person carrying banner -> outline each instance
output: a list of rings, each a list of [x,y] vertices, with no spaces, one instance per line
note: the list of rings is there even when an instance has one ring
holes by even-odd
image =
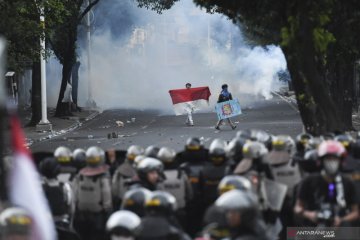
[[[219,96],[217,103],[219,103],[231,100],[233,99],[232,96],[232,95],[228,90],[228,86],[227,84],[223,84],[222,86],[222,90]],[[222,123],[224,119],[220,119],[217,123],[215,127],[215,129],[220,130],[220,126]],[[227,120],[229,124],[233,130],[236,128],[236,125],[233,124],[230,118],[227,118]]]

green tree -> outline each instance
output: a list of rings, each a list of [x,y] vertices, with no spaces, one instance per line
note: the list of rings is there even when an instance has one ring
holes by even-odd
[[[27,68],[31,67],[33,71],[32,80],[32,116],[29,125],[36,125],[41,120],[41,93],[40,70],[40,46],[39,41],[41,36],[43,38],[51,34],[51,25],[56,25],[62,22],[62,18],[64,11],[60,0],[48,0],[44,2],[40,1],[14,0],[2,0],[0,3],[0,14],[3,18],[0,22],[0,32],[7,40],[7,69],[14,71],[19,75]],[[47,24],[49,27],[45,28],[45,32],[39,21],[40,17],[39,8],[40,4],[43,4],[47,18]],[[49,52],[47,51],[43,51],[42,57],[49,57]]]
[[[65,14],[63,19],[63,23],[55,26],[53,34],[49,36],[49,40],[51,48],[58,59],[62,65],[62,79],[56,109],[55,116],[61,116],[69,114],[67,111],[67,107],[62,102],[68,81],[69,83],[70,81],[72,69],[76,61],[76,52],[77,32],[78,26],[86,15],[100,0],[90,0],[87,6],[87,1],[83,0],[63,0],[62,3],[64,7]],[[86,6],[83,8],[81,7]]]
[[[59,61],[63,65],[62,74],[62,78],[60,90],[56,109],[55,116],[62,116],[68,114],[66,111],[67,107],[62,102],[66,88],[67,83],[70,81],[71,73],[73,67],[76,61],[76,47],[78,26],[86,15],[94,6],[100,2],[100,0],[90,0],[88,6],[86,0],[64,0],[62,3],[68,14],[63,18],[64,22],[55,29],[53,34],[50,38],[51,47]],[[160,1],[156,0],[137,0],[139,7],[143,7],[151,9],[160,13],[164,10],[169,9],[178,0],[164,0]],[[86,8],[82,8],[85,4]]]
[[[353,0],[347,1],[323,0],[316,1],[306,0],[260,0],[256,1],[236,0],[194,0],[195,3],[211,12],[219,12],[229,17],[234,23],[238,24],[249,38],[260,44],[277,44],[281,46],[286,58],[301,116],[306,131],[315,134],[319,134],[331,131],[341,131],[352,128],[351,117],[351,105],[352,97],[351,90],[353,74],[353,61],[359,58],[359,48],[357,44],[360,35],[356,30],[359,25],[360,10],[358,1]]]

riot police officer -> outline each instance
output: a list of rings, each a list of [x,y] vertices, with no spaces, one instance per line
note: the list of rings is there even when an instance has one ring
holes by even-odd
[[[72,154],[73,156],[73,164],[75,167],[77,171],[77,173],[83,168],[86,166],[86,151],[84,149],[80,148],[76,148],[73,152]]]
[[[121,204],[121,200],[127,189],[126,182],[136,175],[136,171],[134,167],[134,161],[136,157],[143,154],[144,150],[143,148],[137,145],[132,145],[127,149],[126,158],[124,162],[116,169],[112,178],[112,190],[113,200],[115,208],[118,208]]]
[[[72,181],[75,176],[77,172],[77,168],[74,166],[72,153],[70,149],[66,147],[62,146],[57,147],[54,152],[54,158],[57,160],[60,165],[60,172],[58,176],[59,180],[63,182],[68,182]]]
[[[268,152],[267,149],[263,143],[250,141],[244,145],[243,150],[244,159],[240,162],[234,171],[234,174],[243,175],[249,178],[258,197],[258,201],[262,215],[267,225],[269,235],[277,236],[282,231],[282,225],[279,217],[287,192],[287,185],[273,181],[273,176],[269,164],[264,159]]]
[[[172,149],[167,147],[162,147],[157,154],[157,158],[163,162],[165,168],[164,173],[166,178],[162,184],[163,186],[163,190],[170,193],[176,198],[178,207],[180,209],[184,209],[188,201],[192,199],[193,194],[190,182],[186,173],[180,167],[175,158],[177,153]]]
[[[163,172],[163,166],[162,162],[157,159],[148,157],[147,157],[142,160],[139,163],[136,167],[136,170],[137,174],[131,181],[127,182],[131,189],[142,187],[147,189],[151,191],[158,190],[160,186],[159,183],[161,183],[165,178],[165,176]]]
[[[269,164],[265,161],[264,157],[268,154],[268,151],[265,145],[262,143],[254,141],[248,141],[243,147],[242,151],[244,157],[234,170],[234,173],[239,175],[243,175],[252,170],[258,173],[264,173],[267,178],[269,179],[273,179],[273,177]]]
[[[242,149],[246,141],[244,138],[234,137],[236,138],[232,139],[226,147],[226,156],[228,160],[228,163],[230,171],[232,173],[235,168],[243,158]]]
[[[186,143],[183,151],[179,152],[176,157],[177,162],[181,165],[182,164],[187,162],[196,163],[202,164],[203,162],[208,161],[208,151],[203,145],[202,141],[197,137],[191,137],[186,140]]]
[[[212,239],[222,239],[229,236],[229,232],[226,226],[226,221],[223,209],[219,208],[212,204],[206,211],[204,218],[204,226],[206,226],[203,231],[204,235],[209,234],[212,236]],[[219,196],[225,193],[235,189],[247,192],[253,192],[252,185],[250,181],[246,177],[234,175],[230,175],[224,177],[220,182],[218,186],[218,192]]]
[[[221,139],[214,139],[210,145],[209,152],[210,164],[205,164],[202,175],[202,182],[203,184],[201,193],[202,195],[201,199],[203,200],[203,207],[207,208],[209,206],[216,200],[218,196],[217,189],[219,183],[224,176],[229,172],[229,168],[227,162],[225,149],[226,147],[226,142]]]
[[[255,239],[268,239],[267,234],[266,236],[265,226],[262,220],[257,204],[256,198],[251,192],[247,191],[236,190],[232,190],[227,192],[222,195],[216,200],[215,205],[217,207],[224,210],[226,221],[227,228],[230,230],[230,240]]]
[[[287,194],[284,201],[280,214],[280,218],[283,226],[291,226],[293,218],[292,212],[294,196],[294,190],[296,186],[301,180],[301,176],[299,168],[297,162],[293,162],[293,157],[295,150],[295,144],[292,138],[288,135],[280,135],[273,137],[272,145],[272,149],[267,155],[265,159],[270,164],[272,173],[276,182],[281,183],[287,186]],[[286,232],[284,227],[282,233],[282,238],[286,238]]]
[[[174,217],[174,215],[176,208],[176,199],[170,194],[166,192],[160,191],[155,191],[147,202],[145,206],[147,214],[142,220],[141,226],[141,230],[139,234],[139,240],[164,240],[171,239],[186,240],[190,239],[185,232],[184,233]]]
[[[55,159],[51,158],[46,158],[40,163],[39,170],[43,177],[42,182],[43,189],[46,197],[48,201],[50,209],[58,231],[60,234],[58,235],[76,235],[73,229],[73,220],[75,208],[74,194],[70,184],[66,182],[61,182],[56,178],[60,171],[60,167],[58,163]]]
[[[182,162],[181,167],[185,172],[189,178],[193,192],[193,198],[189,202],[186,208],[187,216],[187,224],[185,227],[190,235],[195,235],[195,233],[201,230],[201,221],[205,211],[202,199],[203,180],[202,179],[203,173],[203,169],[205,165],[209,164],[208,155],[208,151],[204,148],[200,139],[195,137],[193,137],[188,139],[185,146],[185,150],[177,155],[178,159]]]
[[[105,151],[96,146],[92,146],[86,150],[86,160],[87,166],[80,171],[79,174],[75,180],[76,190],[75,196],[76,200],[76,218],[75,225],[77,230],[84,239],[101,239],[105,233],[105,223],[112,210],[111,183],[109,170],[109,166],[105,164]]]

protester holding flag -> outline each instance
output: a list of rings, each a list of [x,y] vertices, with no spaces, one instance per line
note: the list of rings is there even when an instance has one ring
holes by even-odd
[[[201,106],[203,102],[208,103],[210,95],[211,95],[210,91],[208,87],[203,87],[191,88],[191,84],[189,83],[185,84],[186,89],[178,89],[169,91],[174,106],[174,110],[176,115],[187,114],[186,125],[190,126],[194,125],[192,114],[195,110]]]
[[[219,96],[217,103],[225,102],[226,101],[233,100],[232,95],[228,90],[228,86],[227,84],[223,84],[222,86],[222,90]],[[236,127],[237,126],[233,124],[230,118],[231,117],[227,118],[226,118],[228,122],[232,129],[235,129]],[[220,130],[220,126],[222,123],[224,119],[220,119],[217,123],[215,127],[215,129]]]

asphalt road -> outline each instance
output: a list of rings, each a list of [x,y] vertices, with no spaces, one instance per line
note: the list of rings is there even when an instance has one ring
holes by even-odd
[[[68,133],[46,141],[36,143],[31,146],[31,151],[51,151],[60,145],[67,146],[73,149],[80,147],[85,148],[90,146],[97,145],[105,149],[115,148],[116,149],[124,149],[133,144],[137,144],[145,147],[149,145],[166,146],[171,147],[178,151],[183,149],[185,143],[188,138],[194,136],[202,138],[207,147],[214,138],[221,138],[225,140],[231,140],[235,135],[237,131],[251,128],[264,130],[269,133],[274,135],[281,134],[288,134],[294,137],[302,131],[302,123],[298,112],[296,108],[278,96],[274,96],[274,98],[267,100],[261,98],[252,100],[243,110],[243,114],[232,119],[237,125],[237,129],[233,130],[228,126],[222,126],[220,132],[214,128],[217,118],[215,113],[196,113],[193,115],[195,126],[189,127],[184,124],[186,116],[162,115],[158,112],[154,111],[127,110],[117,109],[107,110],[100,114],[95,118],[85,123],[80,127]],[[119,127],[116,121],[123,121],[124,127]],[[131,118],[135,118],[135,122],[131,122]]]

